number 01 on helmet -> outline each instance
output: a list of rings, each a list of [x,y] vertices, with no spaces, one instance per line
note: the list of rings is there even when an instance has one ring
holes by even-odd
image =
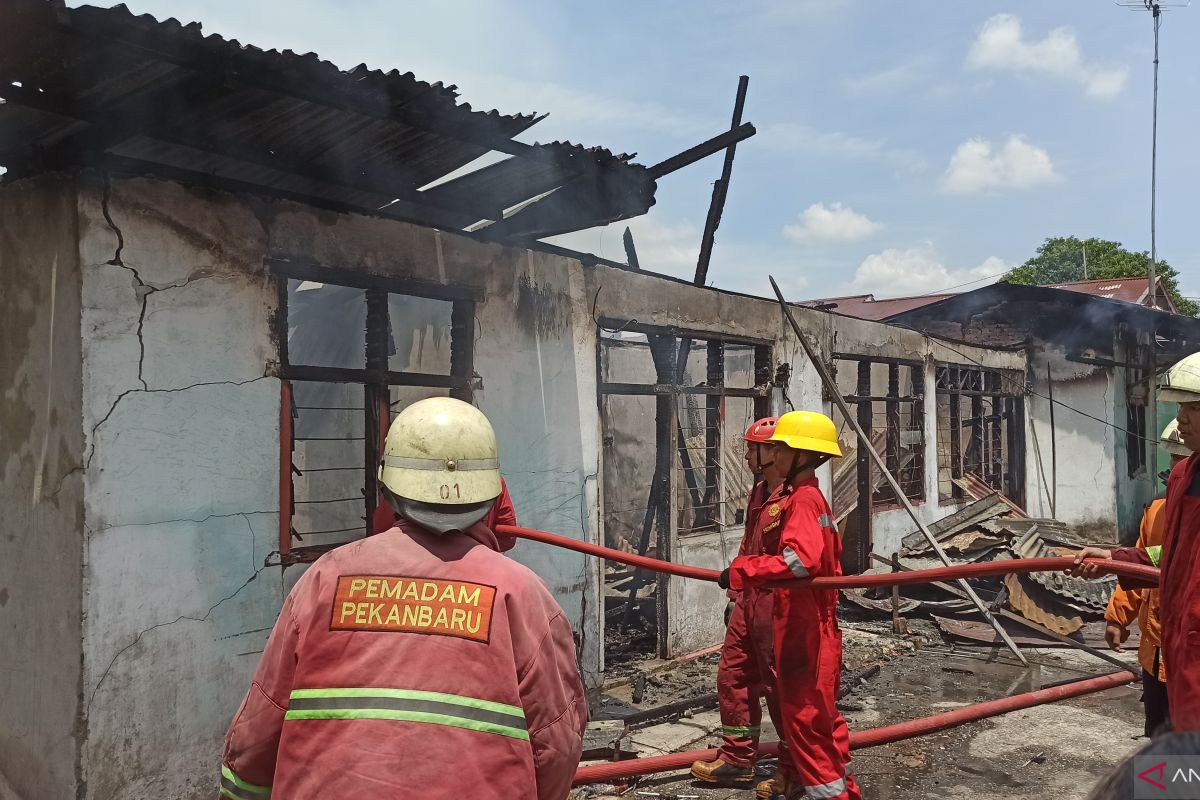
[[[398,497],[429,504],[472,505],[495,499],[502,491],[496,440],[493,428],[483,413],[470,404],[455,399],[438,397],[423,400],[406,407],[392,423],[387,434],[379,477],[388,490]]]

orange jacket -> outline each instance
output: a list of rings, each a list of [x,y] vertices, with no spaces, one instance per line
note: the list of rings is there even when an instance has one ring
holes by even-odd
[[[249,691],[227,734],[222,767],[223,796],[245,800],[318,800],[362,797],[503,800],[561,800],[568,794],[581,751],[587,708],[576,664],[572,629],[545,584],[528,568],[500,554],[494,534],[480,523],[466,532],[436,536],[402,519],[394,529],[335,549],[313,564],[290,592],[264,652]]]
[[[1166,682],[1166,674],[1160,648],[1159,589],[1125,589],[1118,585],[1109,602],[1105,615],[1106,621],[1127,629],[1133,620],[1137,618],[1141,636],[1138,654],[1142,668],[1162,681]],[[1140,533],[1135,547],[1143,549],[1163,544],[1166,523],[1165,499],[1156,499],[1148,506],[1141,521]]]

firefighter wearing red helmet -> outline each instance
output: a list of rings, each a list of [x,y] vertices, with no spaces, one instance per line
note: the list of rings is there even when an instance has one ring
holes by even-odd
[[[826,800],[861,800],[861,794],[850,771],[849,732],[844,719],[836,707],[841,667],[841,637],[837,617],[837,590],[774,589],[774,648],[781,722],[777,727],[788,748],[780,757],[780,770],[770,791],[791,798],[822,798]],[[841,541],[828,504],[820,490],[814,471],[832,457],[841,457],[835,424],[825,414],[796,410],[779,418],[770,445],[775,468],[784,476],[782,482],[771,494],[757,520],[758,535],[777,537],[778,549],[773,553],[740,555],[720,576],[719,584],[739,591],[789,579],[840,575]]]
[[[432,398],[410,405],[391,423],[380,473],[387,498],[400,517],[394,528],[327,552],[304,573],[285,601],[248,692],[227,734],[221,768],[221,795],[228,799],[398,797],[562,800],[568,794],[581,751],[587,708],[577,666],[571,626],[546,586],[530,569],[500,554],[497,538],[482,522],[502,490],[495,436],[486,416],[469,404],[449,398]]]
[[[722,743],[714,761],[697,761],[690,767],[693,777],[706,782],[726,786],[745,786],[753,781],[762,716],[761,701],[765,698],[772,721],[779,723],[773,651],[772,617],[773,599],[771,592],[750,588],[744,591],[728,591],[732,606],[727,611],[727,628],[717,673],[717,686],[722,728]],[[759,478],[750,491],[746,508],[744,533],[738,555],[776,553],[778,548],[778,536],[763,537],[759,534],[758,519],[767,498],[783,479],[775,469],[769,446],[778,418],[767,417],[754,422],[744,434],[746,464],[752,474]]]

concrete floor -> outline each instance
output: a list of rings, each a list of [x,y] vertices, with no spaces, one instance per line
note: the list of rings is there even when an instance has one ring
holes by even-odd
[[[1101,777],[1141,745],[1142,716],[1138,687],[1131,686],[983,720],[926,737],[855,752],[854,767],[867,800],[919,797],[941,799],[1024,798],[1083,799]],[[939,643],[904,653],[883,664],[880,674],[845,700],[851,730],[877,727],[1033,689],[1056,682],[1111,672],[1111,667],[1087,655],[1068,650],[1027,650],[1033,666],[1025,669],[1008,656],[982,648],[953,647]],[[699,749],[718,744],[719,717],[716,710],[634,732],[633,746],[642,756]],[[753,791],[710,788],[683,774],[648,776],[619,794],[607,787],[589,787],[576,797],[648,797],[647,792],[658,793],[663,800],[690,796],[711,800],[753,797]]]

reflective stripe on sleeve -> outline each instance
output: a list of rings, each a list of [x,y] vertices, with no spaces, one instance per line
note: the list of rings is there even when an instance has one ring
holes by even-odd
[[[243,780],[226,765],[222,764],[221,771],[221,795],[232,800],[265,800],[271,796],[271,786],[260,786],[252,784]]]
[[[828,528],[836,530],[836,527],[832,518],[829,514],[820,514],[818,521],[820,526],[824,528]]]
[[[798,578],[808,578],[810,573],[794,550],[789,546],[782,547],[782,554],[786,564],[794,576]]]
[[[1158,567],[1160,563],[1162,551],[1162,545],[1152,546],[1146,548],[1146,552],[1153,566]]]

